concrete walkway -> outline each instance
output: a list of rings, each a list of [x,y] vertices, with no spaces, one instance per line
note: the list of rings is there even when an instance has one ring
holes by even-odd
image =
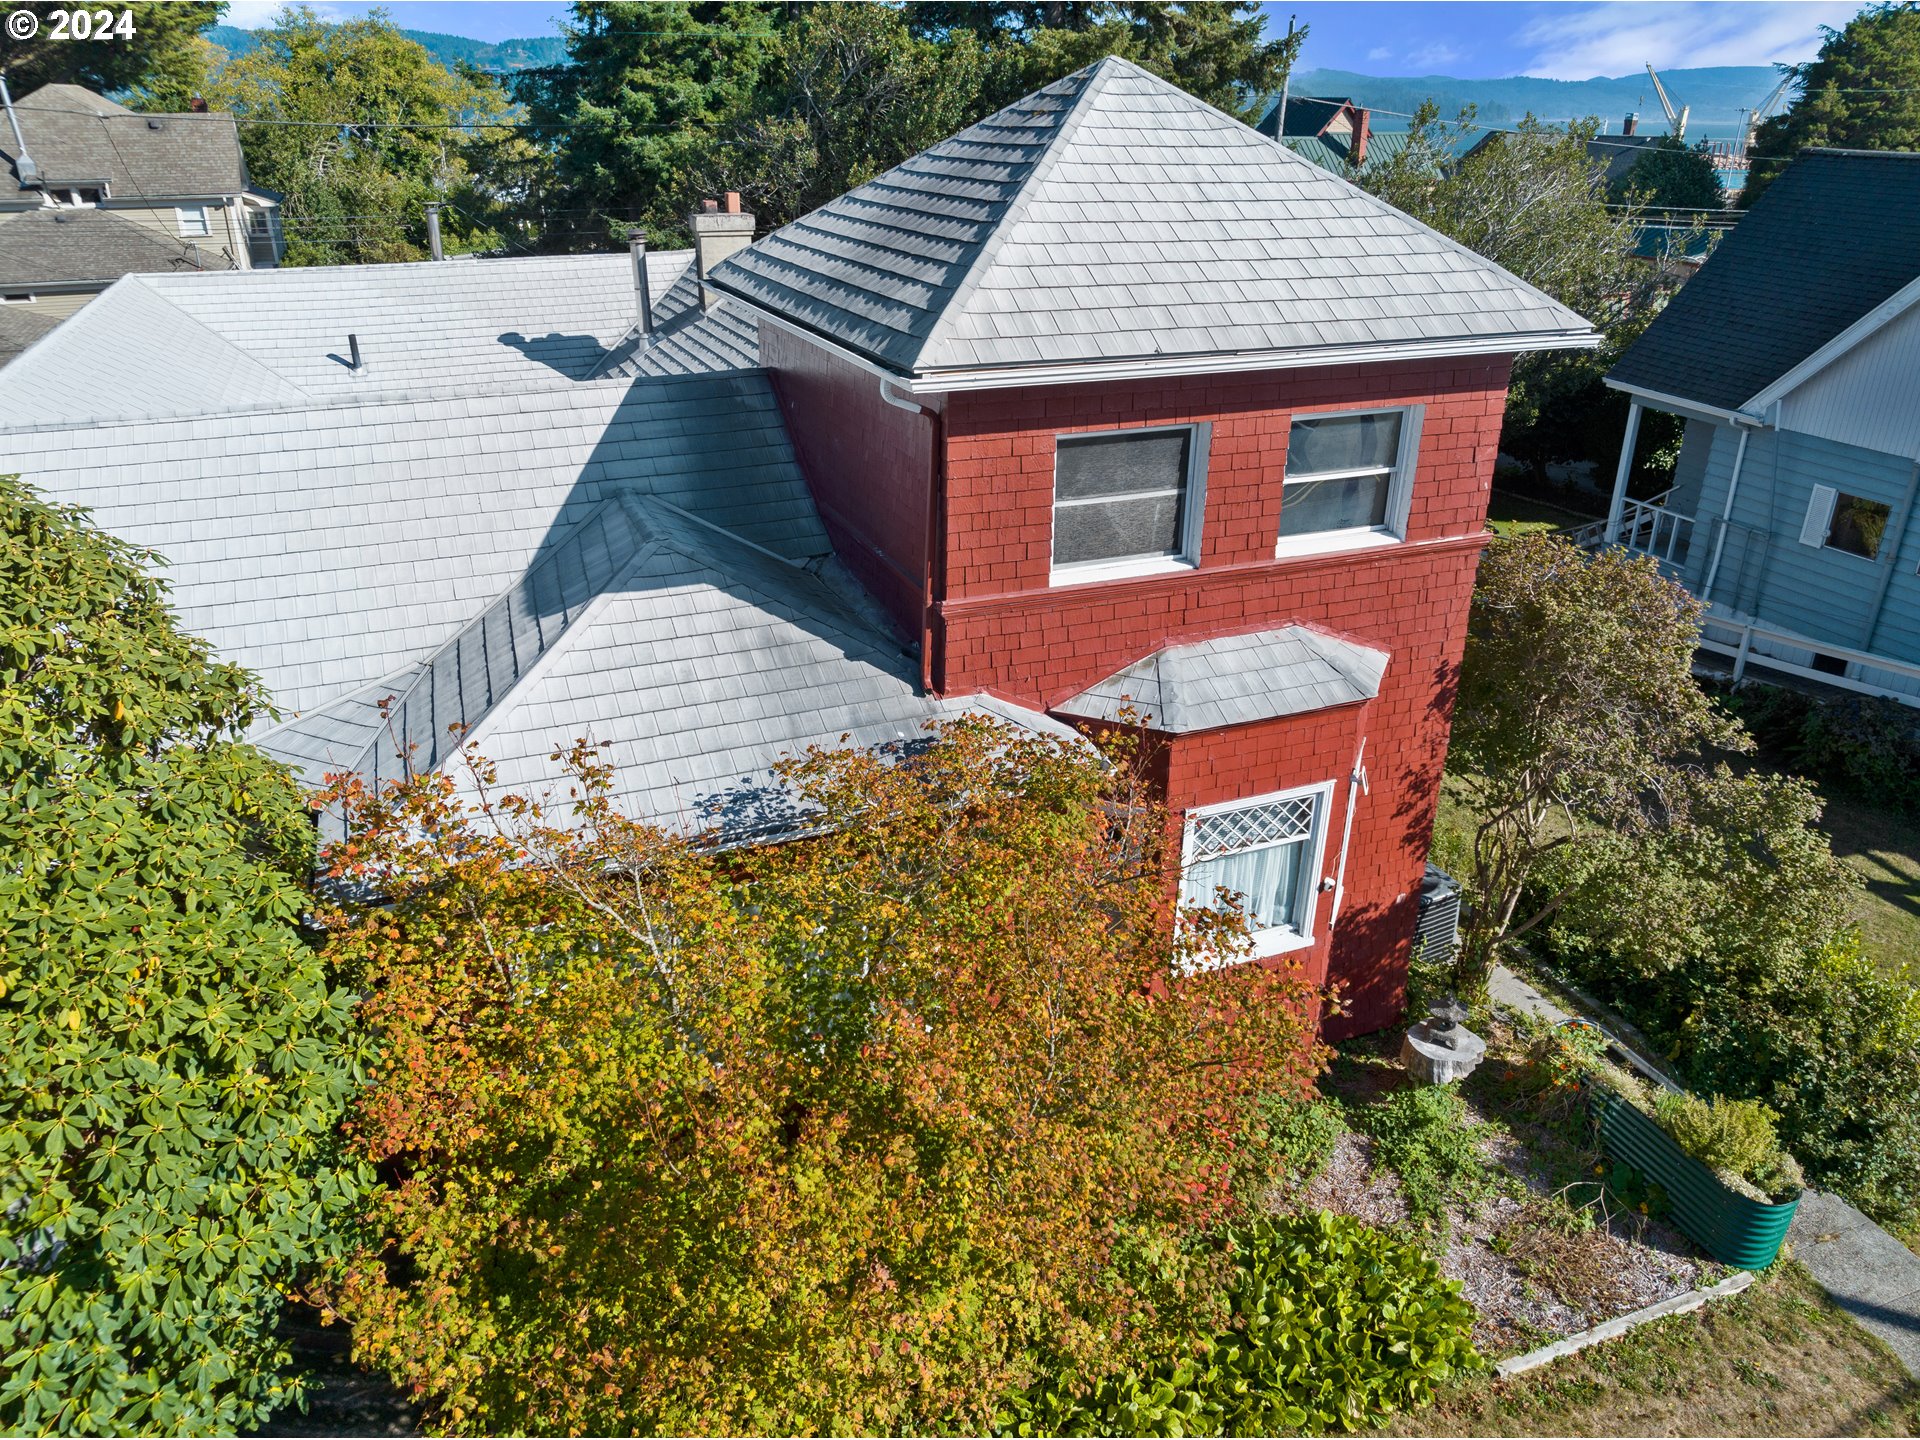
[[[1920,1380],[1920,1257],[1838,1196],[1810,1190],[1802,1198],[1787,1238],[1794,1258],[1804,1265],[1836,1304],[1889,1347],[1913,1377]]]
[[[1809,1189],[1803,1196],[1787,1237],[1793,1258],[1801,1262],[1836,1304],[1893,1351],[1912,1377],[1920,1381],[1920,1257],[1840,1197]],[[1488,990],[1495,1003],[1554,1024],[1571,1017],[1568,1012],[1504,966],[1496,966]]]

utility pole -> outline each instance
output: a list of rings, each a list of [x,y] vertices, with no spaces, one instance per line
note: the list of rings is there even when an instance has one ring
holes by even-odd
[[[1289,15],[1287,42],[1288,69],[1283,79],[1283,85],[1276,117],[1275,139],[1284,136],[1285,115],[1289,96],[1292,64],[1294,59],[1293,42],[1296,30],[1296,16]]]

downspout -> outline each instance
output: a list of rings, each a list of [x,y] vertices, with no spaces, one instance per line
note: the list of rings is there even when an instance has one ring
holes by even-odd
[[[928,492],[927,532],[922,581],[923,597],[921,632],[921,680],[923,694],[936,694],[933,657],[935,648],[935,589],[944,572],[944,508],[943,504],[944,470],[943,420],[939,410],[898,394],[891,389],[892,377],[883,375],[878,380],[879,397],[890,406],[928,418],[930,425],[930,470]]]
[[[37,167],[27,154],[26,146],[4,74],[0,72],[0,102],[3,102],[16,144],[16,169],[20,189],[36,188],[40,182]]]
[[[1896,520],[1888,526],[1889,535],[1883,538],[1882,548],[1884,553],[1860,649],[1870,652],[1883,611],[1884,599],[1889,587],[1912,515],[1916,496],[1920,491],[1920,460],[1916,460],[1912,469]]]
[[[1745,456],[1752,431],[1760,423],[1749,419],[1734,422],[1740,431],[1739,440],[1714,549],[1699,599],[1703,605],[1710,604],[1712,590],[1722,558],[1731,515],[1735,505]]]
[[[1358,795],[1371,793],[1364,761],[1366,738],[1363,734],[1349,779],[1348,797],[1339,860],[1336,871],[1333,902],[1328,928],[1330,938],[1336,925],[1344,896],[1344,875]]]

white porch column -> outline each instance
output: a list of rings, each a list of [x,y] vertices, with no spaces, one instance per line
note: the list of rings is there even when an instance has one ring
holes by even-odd
[[[1618,542],[1625,498],[1641,419],[1642,405],[1637,398],[1630,402],[1626,427],[1608,512],[1604,541],[1608,546]]]

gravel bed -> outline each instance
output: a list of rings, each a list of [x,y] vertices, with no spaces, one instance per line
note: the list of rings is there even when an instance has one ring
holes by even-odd
[[[1419,1238],[1436,1252],[1442,1273],[1461,1282],[1464,1295],[1480,1312],[1473,1339],[1482,1353],[1495,1357],[1527,1350],[1714,1281],[1727,1272],[1670,1227],[1629,1212],[1583,1230],[1565,1222],[1571,1213],[1541,1152],[1559,1143],[1523,1124],[1516,1134],[1496,1130],[1482,1149],[1503,1180],[1494,1195],[1479,1202],[1447,1207],[1442,1246],[1431,1231]],[[1377,1227],[1405,1227],[1409,1216],[1397,1176],[1374,1165],[1371,1139],[1352,1131],[1341,1136],[1321,1173],[1290,1197],[1275,1196],[1277,1208],[1321,1208],[1350,1215]],[[1463,1096],[1475,1121],[1489,1118],[1470,1096]],[[1377,1088],[1377,1070],[1366,1089]]]

